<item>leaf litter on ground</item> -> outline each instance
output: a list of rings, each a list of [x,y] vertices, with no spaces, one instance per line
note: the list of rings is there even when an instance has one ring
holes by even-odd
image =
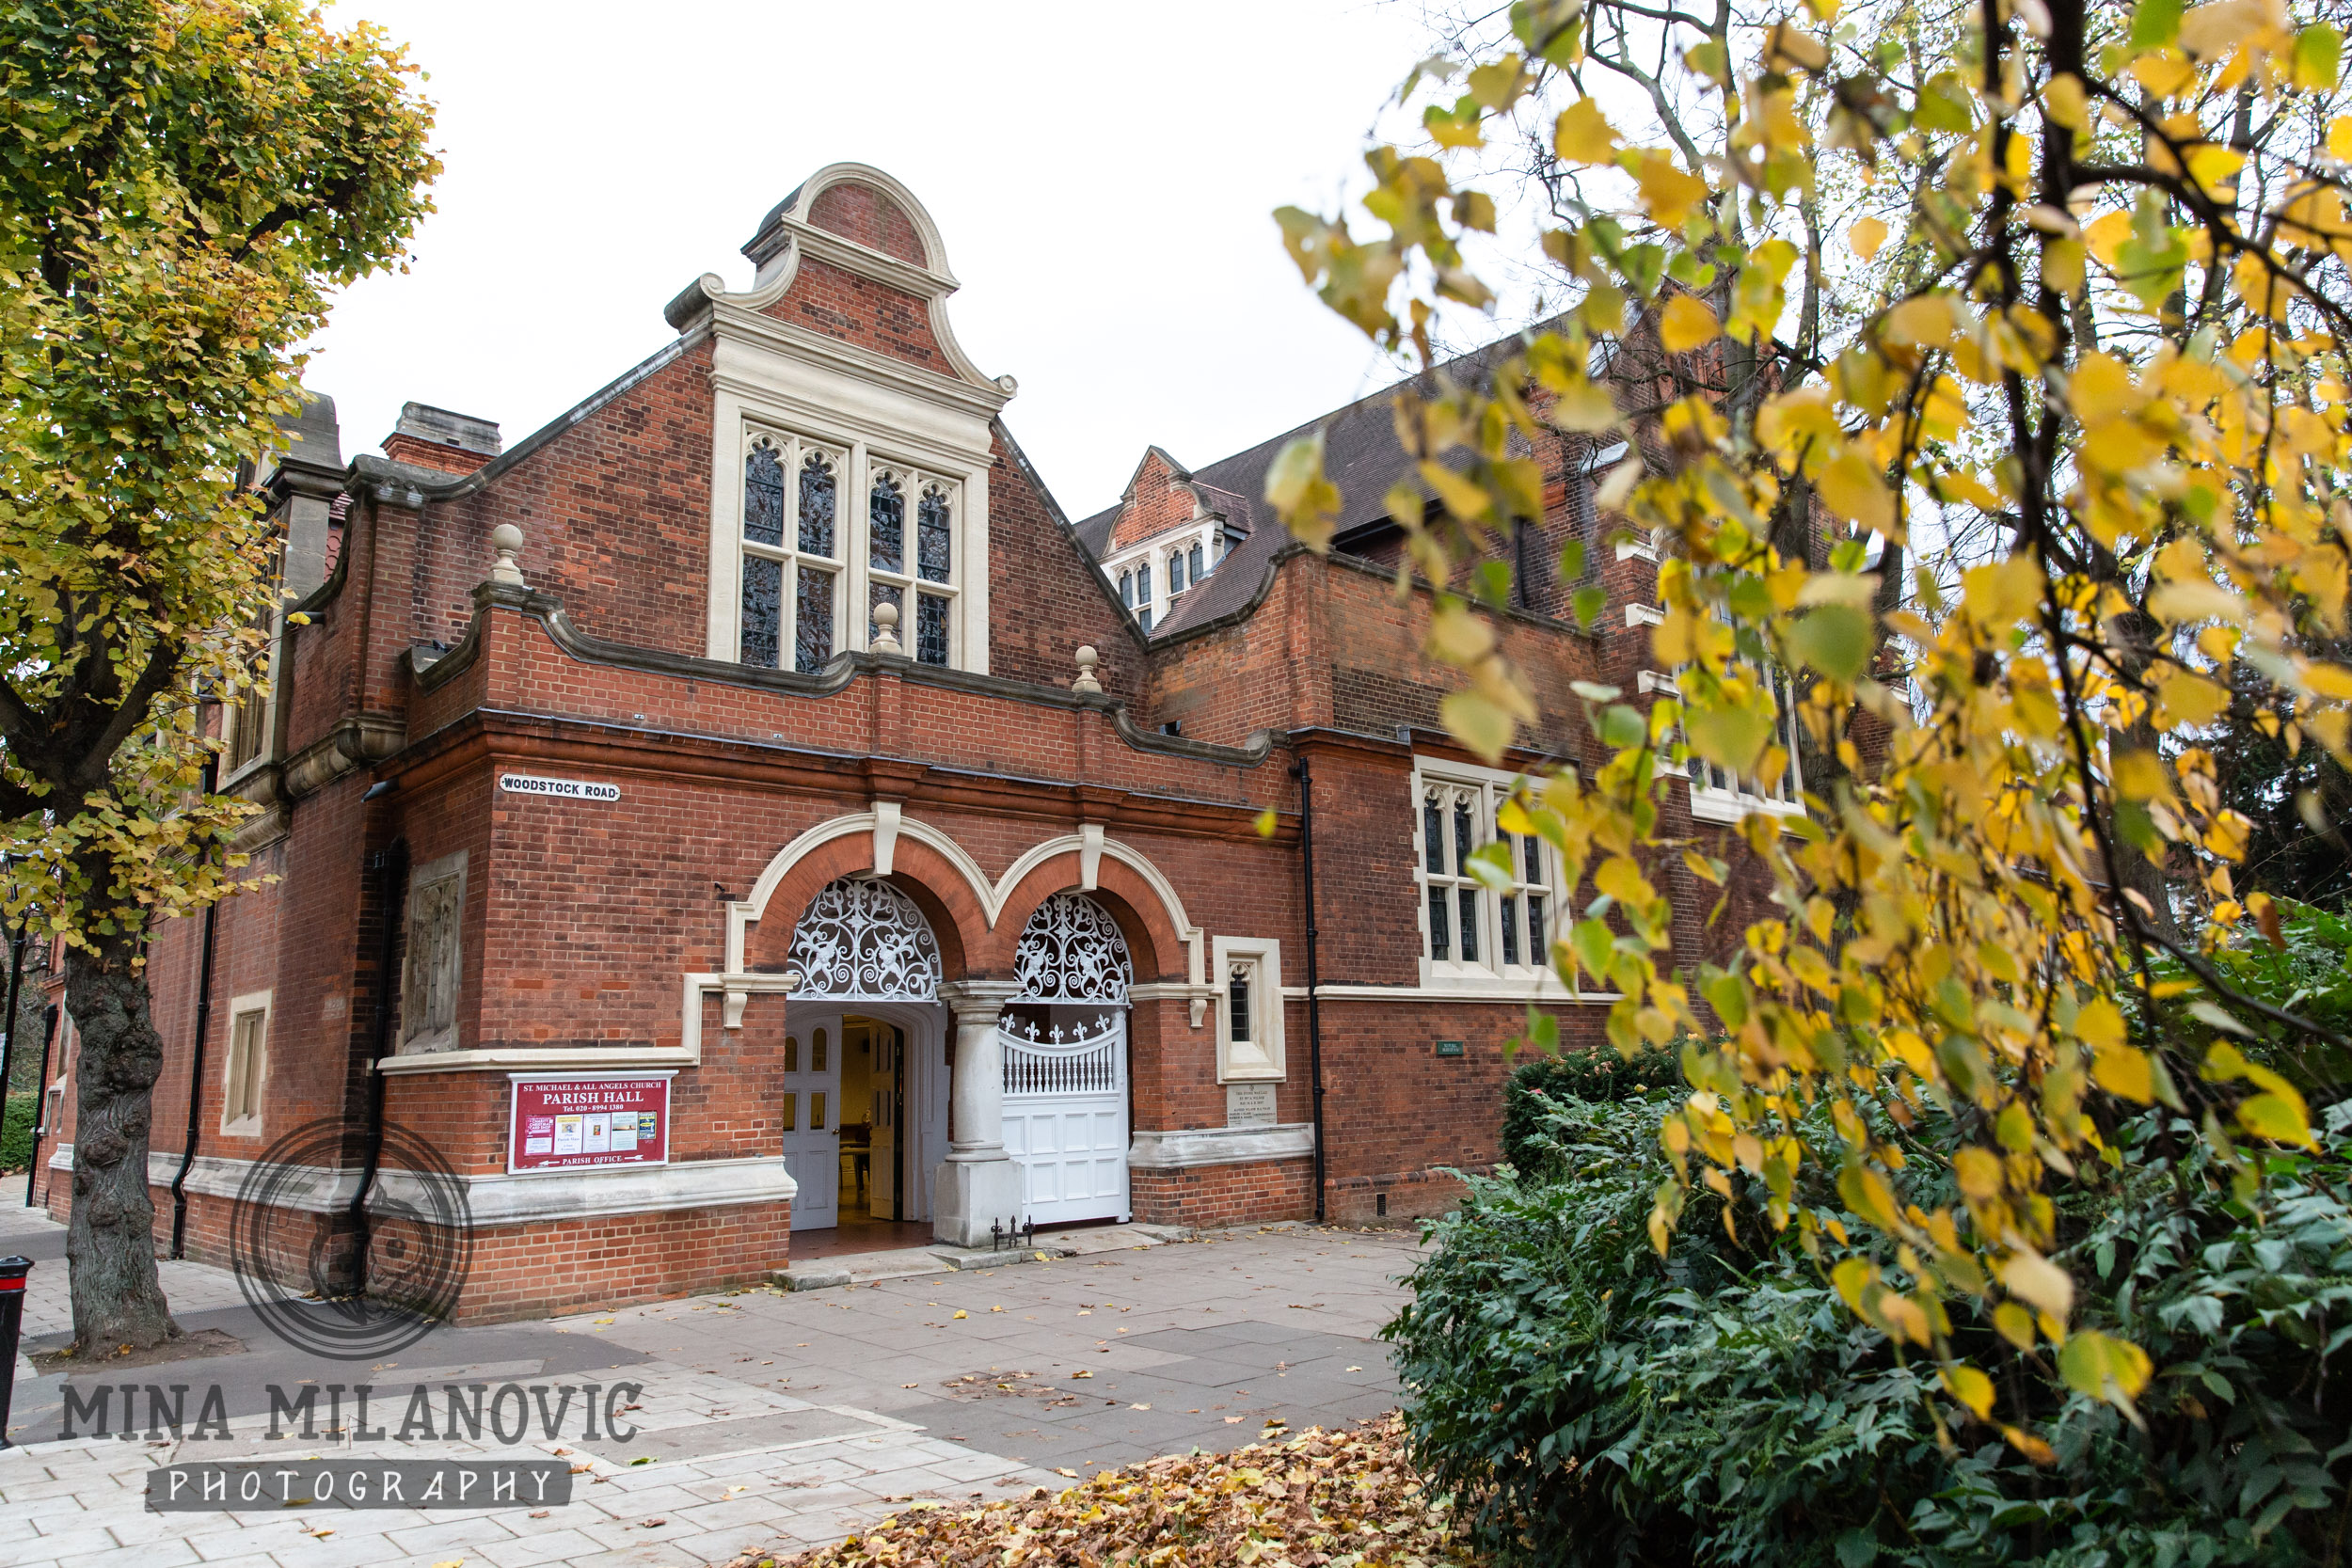
[[[1265,1568],[1466,1568],[1475,1560],[1444,1498],[1430,1497],[1406,1457],[1402,1421],[1393,1414],[1346,1430],[1312,1428],[1284,1440],[1254,1444],[1225,1454],[1166,1456],[1102,1473],[1057,1494],[1040,1486],[1025,1497],[968,1509],[920,1501],[836,1544],[795,1554],[754,1551],[736,1558],[727,1568],[1193,1568],[1230,1563]]]

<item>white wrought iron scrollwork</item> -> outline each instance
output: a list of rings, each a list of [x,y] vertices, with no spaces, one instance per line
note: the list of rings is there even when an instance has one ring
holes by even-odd
[[[1048,897],[1027,922],[1017,947],[1014,968],[1022,1001],[1105,1003],[1126,1004],[1133,970],[1120,927],[1099,904],[1078,894],[1060,893]]]
[[[884,880],[844,878],[824,886],[812,900],[795,930],[789,962],[803,976],[798,995],[909,1000],[936,999],[944,969],[936,938],[920,910],[907,895]]]
[[[1119,1092],[1119,1050],[1124,1037],[1124,1015],[1098,1014],[1090,1025],[1041,1027],[1034,1020],[1016,1024],[1009,1020],[999,1030],[1004,1092],[1009,1096],[1060,1096]]]

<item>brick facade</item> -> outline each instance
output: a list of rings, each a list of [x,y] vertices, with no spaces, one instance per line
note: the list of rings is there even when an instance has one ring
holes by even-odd
[[[1147,639],[1121,610],[1089,548],[995,415],[1012,388],[972,371],[947,331],[930,222],[884,175],[852,168],[821,173],[772,214],[751,247],[763,281],[744,296],[692,289],[670,309],[679,340],[550,427],[491,458],[404,436],[337,471],[279,470],[271,492],[339,497],[332,570],[280,641],[271,744],[230,785],[265,808],[246,832],[263,887],[220,906],[202,1078],[190,1082],[203,919],[159,927],[149,969],[167,1061],[156,1092],[154,1148],[177,1156],[193,1092],[204,1168],[240,1169],[296,1127],[339,1127],[357,1166],[380,1052],[387,1121],[427,1142],[469,1185],[482,1218],[459,1316],[485,1321],[731,1286],[782,1264],[813,1190],[775,1180],[798,1128],[778,1096],[810,1000],[779,992],[802,911],[835,879],[886,875],[929,921],[946,990],[1009,990],[1025,923],[1055,894],[1082,891],[1117,923],[1133,967],[1125,1080],[1129,1126],[1168,1141],[1227,1129],[1228,975],[1215,971],[1217,939],[1279,942],[1281,1068],[1271,1083],[1278,1156],[1179,1159],[1127,1174],[1134,1217],[1199,1227],[1327,1214],[1354,1223],[1437,1212],[1495,1155],[1502,1084],[1532,1003],[1555,1013],[1572,1045],[1597,1040],[1602,1010],[1533,980],[1427,980],[1415,847],[1415,766],[1470,765],[1437,724],[1453,672],[1423,653],[1430,594],[1396,589],[1375,517],[1350,520],[1362,551],[1326,559],[1288,546],[1229,473],[1202,479],[1248,534],[1184,623]],[[939,667],[856,646],[807,674],[710,658],[714,539],[727,550],[741,473],[717,411],[839,386],[845,420],[869,404],[905,411],[874,440],[973,456],[985,479],[986,670]],[[1595,533],[1583,448],[1548,440],[1545,517],[1526,520],[1535,572],[1522,607],[1491,615],[1504,653],[1533,682],[1545,716],[1510,766],[1587,761],[1574,680],[1635,685],[1648,638],[1624,612],[1655,593],[1646,559],[1592,552],[1610,606],[1590,628],[1568,624],[1560,547]],[[669,1159],[616,1213],[605,1173],[510,1174],[507,1115],[514,1073],[671,1073]],[[447,1055],[410,1053],[408,877],[464,857]],[[949,1148],[953,1031],[945,1006],[915,1007],[926,1075],[902,1078],[910,1145]],[[257,1127],[223,1128],[233,998],[268,998],[265,1104]],[[1136,538],[1192,516],[1197,496],[1154,448],[1105,537]],[[1677,963],[1722,949],[1738,923],[1677,884]],[[190,1201],[186,1245],[216,1257],[227,1221],[216,1173]],[[510,774],[596,783],[618,798],[554,800],[505,788]],[[520,582],[490,580],[495,529],[521,530]],[[1072,690],[1079,645],[1095,647],[1100,692]],[[1316,910],[1306,909],[1306,813],[1311,810]],[[72,1140],[72,1091],[50,1147]],[[1666,831],[1691,829],[1680,792]],[[157,1187],[159,1242],[174,1206]]]

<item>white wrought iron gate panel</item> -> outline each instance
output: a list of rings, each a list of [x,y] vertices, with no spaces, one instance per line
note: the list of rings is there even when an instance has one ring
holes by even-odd
[[[1009,1154],[1023,1166],[1026,1219],[1041,1225],[1097,1218],[1128,1219],[1127,1020],[1124,1008],[1099,1016],[1089,1025],[1068,1032],[1058,1025],[1042,1030],[1033,1022],[1001,1028],[1004,1138]]]

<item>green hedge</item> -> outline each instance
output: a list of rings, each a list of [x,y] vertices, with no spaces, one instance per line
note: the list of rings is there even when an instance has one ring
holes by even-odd
[[[39,1096],[31,1091],[6,1095],[5,1117],[0,1118],[0,1172],[18,1172],[26,1168],[31,1153],[32,1131]]]
[[[2056,1454],[2039,1465],[1932,1390],[1936,1370],[1856,1322],[1825,1281],[1844,1248],[1823,1244],[1818,1261],[1743,1206],[1727,1235],[1722,1200],[1696,1189],[1662,1258],[1647,1233],[1654,1196],[1667,1177],[1655,1104],[1550,1097],[1543,1128],[1527,1135],[1545,1170],[1475,1179],[1412,1276],[1413,1301],[1391,1325],[1418,1463],[1471,1514],[1491,1560],[1580,1568],[1844,1568],[2031,1564],[2056,1568],[2200,1568],[2338,1561],[2352,1450],[2352,1104],[2333,1108],[2317,1153],[2269,1153],[2240,1175],[2217,1166],[2193,1121],[2151,1112],[2114,1130],[2118,1166],[2085,1163],[2073,1181],[2052,1183],[2080,1297],[2075,1322],[2137,1340],[2159,1369],[2138,1403],[2145,1428],[2064,1387],[2045,1359],[2017,1356],[1962,1301],[1951,1304],[1956,1345],[2004,1389],[1997,1416],[2014,1421],[2020,1407]],[[1904,1199],[1936,1204],[1954,1129],[1932,1117],[1909,1129]],[[1793,1200],[1825,1217],[1837,1211],[1832,1174],[1807,1167]],[[1943,1448],[1931,1411],[1952,1423]]]
[[[1555,1166],[1549,1137],[1554,1113],[1564,1101],[1597,1103],[1649,1100],[1683,1087],[1678,1051],[1670,1047],[1645,1047],[1629,1059],[1605,1043],[1585,1049],[1541,1055],[1518,1067],[1505,1082],[1503,1121],[1500,1139],[1502,1158],[1525,1176],[1548,1173]]]

